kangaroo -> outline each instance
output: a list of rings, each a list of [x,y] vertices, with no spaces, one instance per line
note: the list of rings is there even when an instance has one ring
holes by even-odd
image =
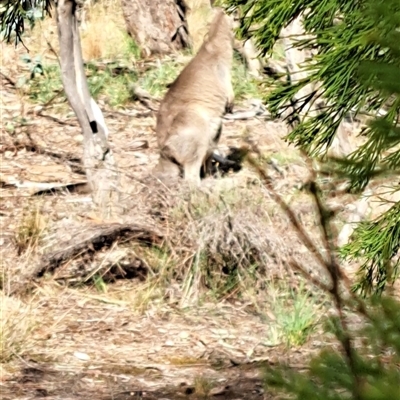
[[[178,77],[171,85],[160,105],[157,117],[156,132],[160,153],[160,160],[154,174],[161,179],[175,177],[182,173],[184,179],[198,185],[200,184],[200,172],[203,165],[211,160],[214,148],[218,142],[222,132],[222,117],[226,111],[233,107],[234,94],[231,82],[231,73],[234,37],[232,26],[232,20],[224,13],[222,9],[218,8],[215,13],[206,38],[195,57],[187,64]]]

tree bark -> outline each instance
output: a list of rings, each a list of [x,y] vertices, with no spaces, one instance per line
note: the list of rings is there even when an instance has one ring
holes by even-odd
[[[128,32],[142,50],[142,55],[147,57],[153,54],[166,54],[181,50],[189,46],[189,39],[185,19],[186,5],[183,0],[121,0],[122,8],[127,27]]]
[[[118,189],[119,179],[117,166],[107,140],[108,131],[101,110],[90,95],[84,70],[78,26],[77,13],[78,6],[76,0],[56,0],[57,23],[60,46],[60,61],[63,86],[68,100],[76,116],[81,127],[84,139],[84,165],[88,182],[92,190],[93,201],[98,207],[103,217],[107,218],[117,212],[119,194]]]

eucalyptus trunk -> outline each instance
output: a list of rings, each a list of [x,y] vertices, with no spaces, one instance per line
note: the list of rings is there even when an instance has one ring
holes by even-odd
[[[98,206],[102,216],[106,218],[115,213],[119,198],[119,176],[117,166],[108,143],[108,130],[102,113],[98,105],[90,95],[84,69],[77,15],[78,9],[77,1],[73,0],[55,0],[58,31],[60,46],[60,59],[62,80],[67,98],[78,120],[83,134],[84,156],[84,166],[88,182],[91,189],[94,203]]]

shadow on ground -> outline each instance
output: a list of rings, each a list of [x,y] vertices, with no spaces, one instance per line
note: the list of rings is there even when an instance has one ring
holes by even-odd
[[[244,399],[248,400],[263,399],[273,399],[272,395],[265,394],[261,377],[236,377],[232,379],[220,379],[219,382],[203,380],[199,380],[192,385],[184,383],[178,384],[168,384],[168,378],[164,377],[156,386],[150,388],[145,385],[131,384],[129,376],[123,377],[110,374],[105,374],[98,370],[90,370],[74,373],[67,371],[61,371],[45,367],[38,366],[21,369],[19,373],[14,375],[12,379],[3,382],[2,389],[2,400],[28,399],[37,399],[41,398],[59,400],[86,399],[109,400],[144,399],[154,400],[197,399],[204,399],[235,400]],[[233,377],[238,374],[237,368],[231,368]],[[259,375],[259,369],[255,367],[253,373]]]

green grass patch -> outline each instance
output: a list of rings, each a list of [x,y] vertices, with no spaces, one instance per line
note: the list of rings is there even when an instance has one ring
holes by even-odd
[[[313,332],[320,317],[321,303],[317,301],[314,293],[304,288],[303,283],[297,288],[278,288],[272,306],[272,312],[276,319],[277,330],[279,341],[286,343],[287,347],[296,346],[301,346],[307,341],[311,333]]]
[[[90,92],[94,99],[101,97],[105,98],[106,102],[112,107],[117,107],[125,105],[130,100],[131,96],[129,88],[132,83],[137,81],[138,77],[137,73],[133,69],[126,67],[122,64],[109,64],[104,70],[100,70],[94,63],[87,63],[87,69],[88,83]]]
[[[28,89],[27,90],[29,99],[34,102],[42,105],[46,104],[58,94],[61,90],[63,92],[63,88],[60,69],[58,64],[43,64],[41,74],[31,74],[30,78],[25,77],[21,83],[27,85]],[[63,93],[59,95],[65,100],[65,95]]]
[[[99,61],[91,61],[86,64],[85,70],[90,92],[94,99],[101,97],[112,107],[116,108],[124,105],[131,100],[130,86],[137,81],[138,85],[155,97],[160,98],[164,96],[167,90],[167,85],[174,81],[184,67],[183,63],[170,59],[160,60],[157,66],[151,68],[140,74],[131,65],[131,60],[139,58],[139,47],[131,40],[124,45],[125,51],[121,59],[106,63]],[[45,64],[37,57],[31,59],[27,56],[24,60],[28,64],[30,73],[21,80],[20,86],[26,86],[28,95],[31,101],[42,105],[59,98],[53,103],[65,102],[66,98],[63,89],[59,64]],[[245,66],[239,59],[235,58],[232,73],[232,82],[237,100],[254,97],[261,97],[259,85],[253,78],[248,75]]]
[[[237,55],[234,58],[232,70],[232,84],[234,91],[236,100],[240,100],[250,98],[261,98],[260,88],[258,82],[248,74],[246,67],[242,61]]]
[[[148,70],[140,77],[139,82],[140,87],[149,92],[152,96],[157,97],[162,97],[166,93],[167,89],[167,85],[173,82],[185,66],[173,60],[164,60],[159,62],[157,66],[153,68]]]
[[[94,99],[98,99],[100,97],[104,97],[107,103],[112,107],[118,107],[127,103],[130,99],[129,86],[138,79],[137,73],[132,69],[116,63],[107,65],[104,69],[100,69],[95,63],[88,63],[86,67],[86,73],[90,92]],[[55,64],[43,65],[43,74],[36,74],[30,79],[26,79],[23,83],[27,85],[27,92],[31,101],[43,105],[51,101],[55,96],[58,97],[56,103],[63,102],[66,100],[61,78],[61,72],[59,66]]]

